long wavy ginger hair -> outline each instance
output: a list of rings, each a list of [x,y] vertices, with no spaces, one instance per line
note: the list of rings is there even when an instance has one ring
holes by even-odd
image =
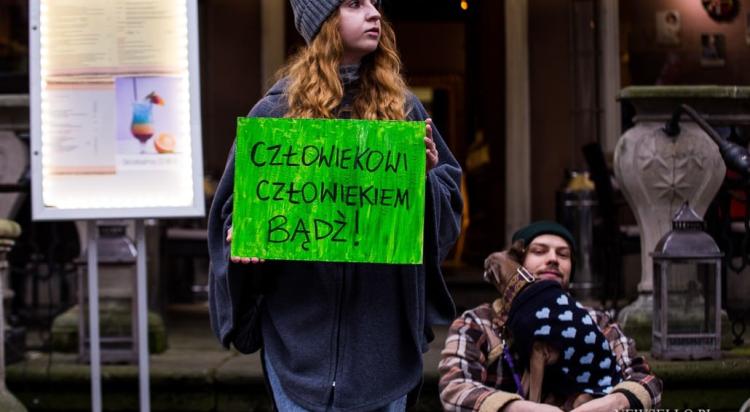
[[[334,13],[322,26],[320,31],[310,44],[295,55],[279,73],[281,77],[289,77],[289,82],[286,92],[289,109],[285,117],[304,118],[335,118],[344,94],[344,90],[339,74],[340,61],[343,55],[343,45],[339,30],[340,14]],[[401,61],[397,51],[394,31],[386,21],[381,20],[381,37],[377,49],[362,59],[360,70],[360,89],[353,102],[353,118],[376,120],[402,120],[406,118],[407,110],[405,106],[407,87],[400,73]]]

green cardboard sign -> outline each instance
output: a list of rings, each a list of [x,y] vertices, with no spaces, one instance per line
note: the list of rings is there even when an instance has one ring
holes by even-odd
[[[235,169],[232,256],[285,260],[406,264],[420,264],[422,259],[425,183],[425,122],[306,119],[238,118]]]

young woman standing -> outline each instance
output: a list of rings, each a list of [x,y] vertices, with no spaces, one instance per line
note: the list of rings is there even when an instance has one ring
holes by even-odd
[[[264,368],[277,408],[282,411],[400,411],[417,395],[422,380],[422,356],[433,337],[431,325],[451,322],[455,309],[438,267],[459,234],[462,203],[460,196],[460,168],[416,97],[409,92],[400,73],[401,65],[392,28],[381,16],[378,0],[291,0],[297,28],[307,42],[307,47],[291,59],[283,70],[281,78],[251,110],[249,117],[346,118],[381,120],[426,120],[425,149],[427,168],[423,265],[397,265],[280,261],[231,257],[232,194],[234,179],[234,147],[230,155],[210,211],[209,224],[211,322],[215,333],[225,346],[233,345],[246,354],[261,349]]]

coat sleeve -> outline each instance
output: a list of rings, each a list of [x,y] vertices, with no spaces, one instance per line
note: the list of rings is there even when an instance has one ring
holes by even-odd
[[[597,311],[590,311],[590,315],[594,318],[608,342],[614,354],[623,377],[623,381],[614,387],[614,392],[626,392],[630,394],[628,398],[631,402],[630,409],[645,409],[658,408],[661,403],[661,397],[663,389],[663,382],[652,371],[645,358],[637,353],[634,340],[626,336],[618,325],[605,313]]]
[[[235,144],[230,151],[225,168],[210,209],[208,221],[209,273],[209,307],[212,330],[223,345],[228,348],[232,343],[241,353],[253,353],[261,347],[260,328],[260,316],[263,299],[261,284],[263,265],[234,264],[230,260],[231,252],[230,243],[226,242],[227,231],[232,225],[235,154]],[[278,94],[263,98],[249,113],[248,117],[280,117],[284,112],[283,106],[279,103],[280,98]]]
[[[440,375],[438,386],[441,402],[445,411],[473,411],[477,412],[488,411],[498,411],[510,402],[522,398],[517,394],[500,390],[495,387],[496,382],[491,382],[491,374],[484,364],[491,363],[486,348],[488,337],[488,332],[482,324],[482,320],[471,311],[467,311],[453,322],[449,330],[438,368]]]
[[[426,179],[425,230],[424,237],[424,256],[426,292],[427,299],[425,320],[427,325],[440,324],[449,324],[455,316],[455,308],[444,281],[439,265],[445,258],[460,234],[461,213],[463,206],[461,195],[461,168],[445,143],[437,128],[433,128],[433,137],[438,153],[438,164],[428,172]],[[425,120],[428,116],[425,109],[416,97],[411,95],[409,104],[411,108],[410,118],[417,120]]]
[[[235,147],[233,145],[222,177],[209,213],[208,230],[209,262],[209,303],[211,326],[218,339],[227,349],[232,343],[240,352],[247,353],[257,351],[260,347],[259,315],[262,297],[258,283],[260,268],[255,265],[247,265],[235,264],[230,261],[231,245],[226,240],[227,231],[232,226],[232,217]]]

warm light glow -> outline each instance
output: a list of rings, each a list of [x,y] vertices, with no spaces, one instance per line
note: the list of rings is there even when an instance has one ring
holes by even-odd
[[[468,1],[464,0],[462,0],[460,4],[461,9],[465,11],[468,10],[469,4],[468,6]]]
[[[89,100],[76,99],[79,92],[87,92],[98,109],[111,107],[107,93],[111,93],[114,101],[114,81],[111,92],[100,82],[76,84],[71,90],[57,85],[49,86],[50,76],[65,77],[55,72],[54,54],[56,39],[48,33],[50,14],[56,11],[54,0],[42,0],[40,6],[41,135],[42,201],[45,208],[63,210],[72,209],[151,208],[192,207],[194,202],[193,159],[190,89],[191,80],[189,69],[188,9],[186,1],[174,0],[177,15],[174,20],[176,36],[165,36],[170,45],[169,49],[174,50],[174,66],[170,65],[168,75],[180,78],[175,101],[167,102],[173,111],[177,123],[172,130],[183,142],[178,148],[178,153],[161,155],[167,161],[172,160],[169,166],[150,170],[129,169],[131,170],[104,173],[100,171],[90,173],[80,172],[66,174],[59,171],[61,138],[59,113],[61,101],[64,105],[80,104]]]

